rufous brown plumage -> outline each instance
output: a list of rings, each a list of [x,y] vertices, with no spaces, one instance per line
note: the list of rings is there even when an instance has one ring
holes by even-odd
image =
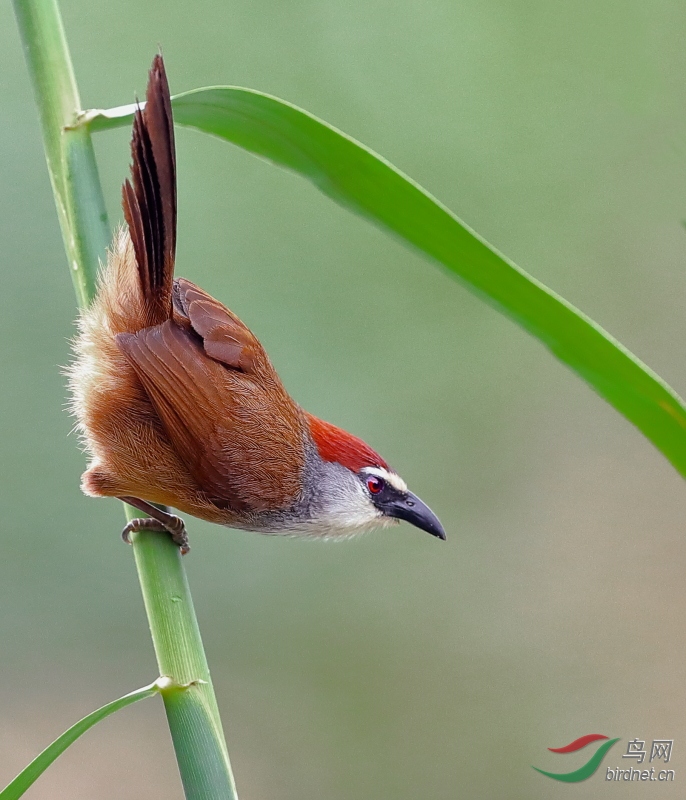
[[[123,208],[127,227],[116,234],[94,303],[81,317],[70,376],[72,406],[91,461],[81,484],[88,495],[120,497],[150,516],[127,525],[124,535],[143,528],[167,530],[186,552],[187,541],[182,520],[158,507],[168,505],[188,514],[223,525],[262,532],[342,536],[404,519],[440,538],[446,538],[439,521],[374,450],[358,438],[303,411],[285,389],[259,340],[230,310],[188,280],[174,278],[177,206],[174,131],[169,90],[162,57],[157,55],[150,71],[145,107],[136,109],[133,128],[131,180],[123,185]]]

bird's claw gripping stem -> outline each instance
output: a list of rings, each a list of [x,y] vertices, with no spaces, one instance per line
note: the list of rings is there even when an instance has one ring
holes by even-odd
[[[183,520],[173,515],[169,515],[179,523],[173,530],[171,526],[163,524],[156,520],[151,518],[137,518],[129,522],[122,531],[122,538],[127,544],[132,544],[130,536],[131,533],[144,530],[165,533],[169,533],[174,543],[178,545],[182,556],[186,554],[190,551],[189,541]]]
[[[184,521],[179,517],[162,510],[146,502],[134,497],[120,497],[124,502],[151,516],[144,518],[135,518],[126,525],[122,532],[122,538],[127,544],[132,544],[130,537],[131,533],[145,530],[166,533],[170,534],[173,542],[179,546],[181,555],[186,555],[190,550],[188,537]]]

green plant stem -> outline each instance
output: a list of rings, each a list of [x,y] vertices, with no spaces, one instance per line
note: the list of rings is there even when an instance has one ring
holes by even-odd
[[[236,790],[215,696],[179,548],[166,536],[150,532],[140,532],[133,535],[134,552],[142,591],[161,676],[172,676],[175,686],[162,692],[177,759],[187,798],[195,800],[236,799]],[[140,514],[127,507],[129,519]],[[180,690],[178,685],[191,684],[188,689]]]
[[[236,791],[216,701],[183,564],[177,548],[168,537],[150,533],[138,533],[133,536],[134,554],[160,673],[172,679],[169,688],[161,689],[186,796],[190,800],[236,800]],[[56,0],[14,0],[15,11],[35,92],[42,128],[47,161],[65,247],[79,305],[84,309],[94,297],[98,262],[104,258],[111,237],[90,134],[86,127],[74,128],[81,106],[58,6]],[[127,506],[127,516],[140,515]]]
[[[104,257],[111,237],[90,134],[80,129],[66,130],[74,124],[82,108],[56,0],[15,0],[14,7],[35,92],[42,129],[46,157],[66,253],[79,305],[84,309],[94,296],[98,261]]]

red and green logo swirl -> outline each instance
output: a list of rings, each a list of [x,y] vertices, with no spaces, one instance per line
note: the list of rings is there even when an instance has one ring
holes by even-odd
[[[581,767],[576,770],[565,773],[553,773],[534,767],[532,768],[546,776],[555,780],[571,783],[585,780],[595,773],[607,753],[620,738],[609,739],[606,735],[596,734],[587,734],[560,748],[547,748],[552,752],[565,754],[575,752],[594,742],[601,740],[607,740],[597,749],[592,757]]]

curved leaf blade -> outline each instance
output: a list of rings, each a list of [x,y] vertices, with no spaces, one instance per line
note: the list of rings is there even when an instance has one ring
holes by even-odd
[[[133,703],[159,693],[166,684],[163,678],[150,685],[130,693],[98,709],[85,717],[71,727],[54,741],[31,762],[5,789],[0,792],[0,800],[18,800],[26,791],[49,766],[73,743],[84,733],[98,722],[115,712]]]
[[[445,267],[469,289],[539,339],[559,359],[566,364],[637,427],[686,478],[686,405],[672,388],[595,322],[502,255],[420,186],[367,147],[305,111],[269,95],[237,87],[207,87],[173,97],[175,122],[219,137],[305,177],[332,199],[402,238]],[[130,124],[134,106],[125,106],[113,110],[85,112],[81,121],[95,131]]]

